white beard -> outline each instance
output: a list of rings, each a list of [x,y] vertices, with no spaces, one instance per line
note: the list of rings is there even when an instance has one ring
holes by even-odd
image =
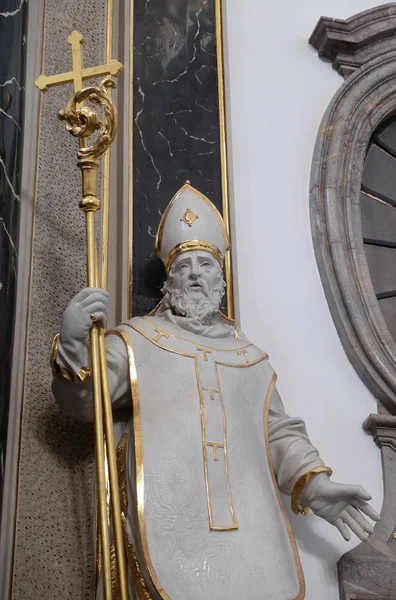
[[[197,293],[191,290],[191,288],[181,289],[174,287],[172,279],[168,278],[163,288],[166,298],[166,303],[178,314],[186,317],[195,319],[203,323],[215,313],[219,311],[221,300],[224,294],[225,284],[223,278],[213,290],[209,290],[205,282],[199,281],[201,285],[201,293]]]

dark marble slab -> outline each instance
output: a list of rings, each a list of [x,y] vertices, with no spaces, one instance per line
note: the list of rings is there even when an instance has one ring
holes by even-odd
[[[22,145],[22,126],[24,95],[27,6],[27,0],[0,0],[0,174],[0,499],[2,487],[8,424],[10,381],[16,295],[18,234],[20,206],[21,167]]]
[[[221,168],[220,160],[217,57],[216,50],[215,0],[134,0],[134,134],[133,143],[134,197],[133,264],[133,316],[143,314],[154,307],[161,297],[160,288],[165,273],[161,261],[152,254],[155,236],[162,213],[173,196],[186,180],[203,193],[222,211]]]

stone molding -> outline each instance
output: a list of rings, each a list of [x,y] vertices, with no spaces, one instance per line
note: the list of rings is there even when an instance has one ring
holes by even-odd
[[[375,441],[381,450],[384,484],[384,498],[381,513],[381,520],[376,524],[374,533],[370,538],[369,542],[360,544],[341,558],[338,564],[338,569],[341,600],[369,600],[373,598],[377,600],[394,600],[396,596],[396,573],[395,569],[396,555],[395,523],[396,473],[394,467],[394,463],[396,448],[396,417],[388,414],[371,414],[364,423],[364,428],[372,434]]]
[[[396,344],[389,332],[375,295],[366,259],[361,228],[360,203],[360,192],[365,156],[372,133],[381,123],[394,114],[396,106],[396,52],[392,37],[388,37],[388,50],[363,64],[349,76],[334,97],[323,118],[319,131],[314,152],[310,186],[310,201],[311,223],[315,253],[323,285],[332,316],[347,355],[360,376],[371,391],[392,413],[396,413]],[[312,36],[323,55],[338,57],[330,52],[330,23],[336,24],[331,31],[341,29],[340,23],[348,24],[361,23],[363,18],[368,24],[371,11],[373,28],[379,13],[382,30],[386,31],[384,15],[388,14],[389,23],[388,31],[396,25],[396,2],[363,13],[344,22],[325,18],[321,19]],[[320,44],[319,30],[326,39]],[[343,46],[338,43],[345,53],[346,43],[344,39]],[[362,31],[369,31],[370,27],[367,23]],[[371,47],[368,42],[365,48],[368,53]],[[355,47],[351,45],[352,57]],[[372,35],[376,43],[379,39]],[[342,34],[347,37],[347,30]]]
[[[319,56],[331,60],[335,69],[345,78],[368,61],[381,55],[389,50],[391,45],[395,43],[396,31],[396,3],[389,3],[357,14],[346,20],[334,19],[326,17],[320,18],[308,42],[318,51]]]
[[[360,544],[341,558],[338,567],[341,600],[396,600],[396,533],[394,516],[396,509],[396,473],[394,457],[396,450],[396,406],[396,344],[387,327],[375,294],[364,250],[360,209],[360,192],[366,153],[372,134],[380,124],[396,113],[396,2],[363,12],[345,21],[321,17],[309,41],[318,51],[319,55],[332,61],[335,69],[346,79],[331,101],[321,123],[314,152],[310,188],[311,223],[315,255],[329,307],[340,338],[349,359],[357,372],[379,402],[380,415],[370,415],[363,425],[372,435],[381,452],[384,484],[384,498],[380,520],[368,542]]]
[[[386,446],[396,452],[396,416],[385,414],[371,414],[363,424],[363,428],[367,431],[371,433],[376,444],[379,448]]]

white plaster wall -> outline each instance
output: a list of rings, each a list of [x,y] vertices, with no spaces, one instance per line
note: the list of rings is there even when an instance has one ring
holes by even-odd
[[[285,0],[278,2],[267,0],[226,0],[225,5],[230,87],[229,108],[232,155],[231,170],[234,188],[236,241],[241,324],[248,337],[269,352],[271,361],[279,376],[279,388],[288,412],[305,418],[310,435],[326,464],[334,469],[333,480],[348,483],[361,483],[373,496],[372,505],[379,511],[382,501],[380,454],[371,437],[363,432],[361,425],[370,412],[376,412],[375,400],[351,366],[343,350],[327,306],[313,251],[309,215],[309,180],[312,155],[317,132],[323,113],[343,80],[328,63],[319,59],[315,50],[308,45],[308,39],[320,15],[344,19],[374,6],[373,2],[361,0]],[[291,520],[297,539],[307,584],[306,600],[335,600],[339,598],[336,565],[340,556],[357,543],[356,537],[349,543],[344,542],[337,530],[312,515],[305,517],[293,515]]]

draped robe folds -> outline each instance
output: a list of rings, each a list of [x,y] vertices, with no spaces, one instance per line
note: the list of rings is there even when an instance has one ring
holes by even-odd
[[[308,471],[323,464],[308,438],[303,420],[287,416],[275,386],[276,376],[265,353],[242,337],[236,339],[234,327],[221,326],[222,317],[216,317],[220,326],[199,334],[179,324],[186,322],[164,315],[132,318],[108,334],[106,343],[111,393],[114,409],[132,405],[132,416],[124,428],[127,435],[126,464],[128,499],[128,531],[139,565],[145,591],[130,576],[131,598],[153,598],[157,600],[242,600],[249,598],[268,600],[292,600],[304,598],[304,582],[295,542],[278,490],[290,495],[296,481]],[[78,385],[55,376],[52,391],[64,412],[81,419],[92,419],[91,382]],[[79,350],[73,354],[60,348],[58,360],[67,368],[78,370],[88,358]]]

